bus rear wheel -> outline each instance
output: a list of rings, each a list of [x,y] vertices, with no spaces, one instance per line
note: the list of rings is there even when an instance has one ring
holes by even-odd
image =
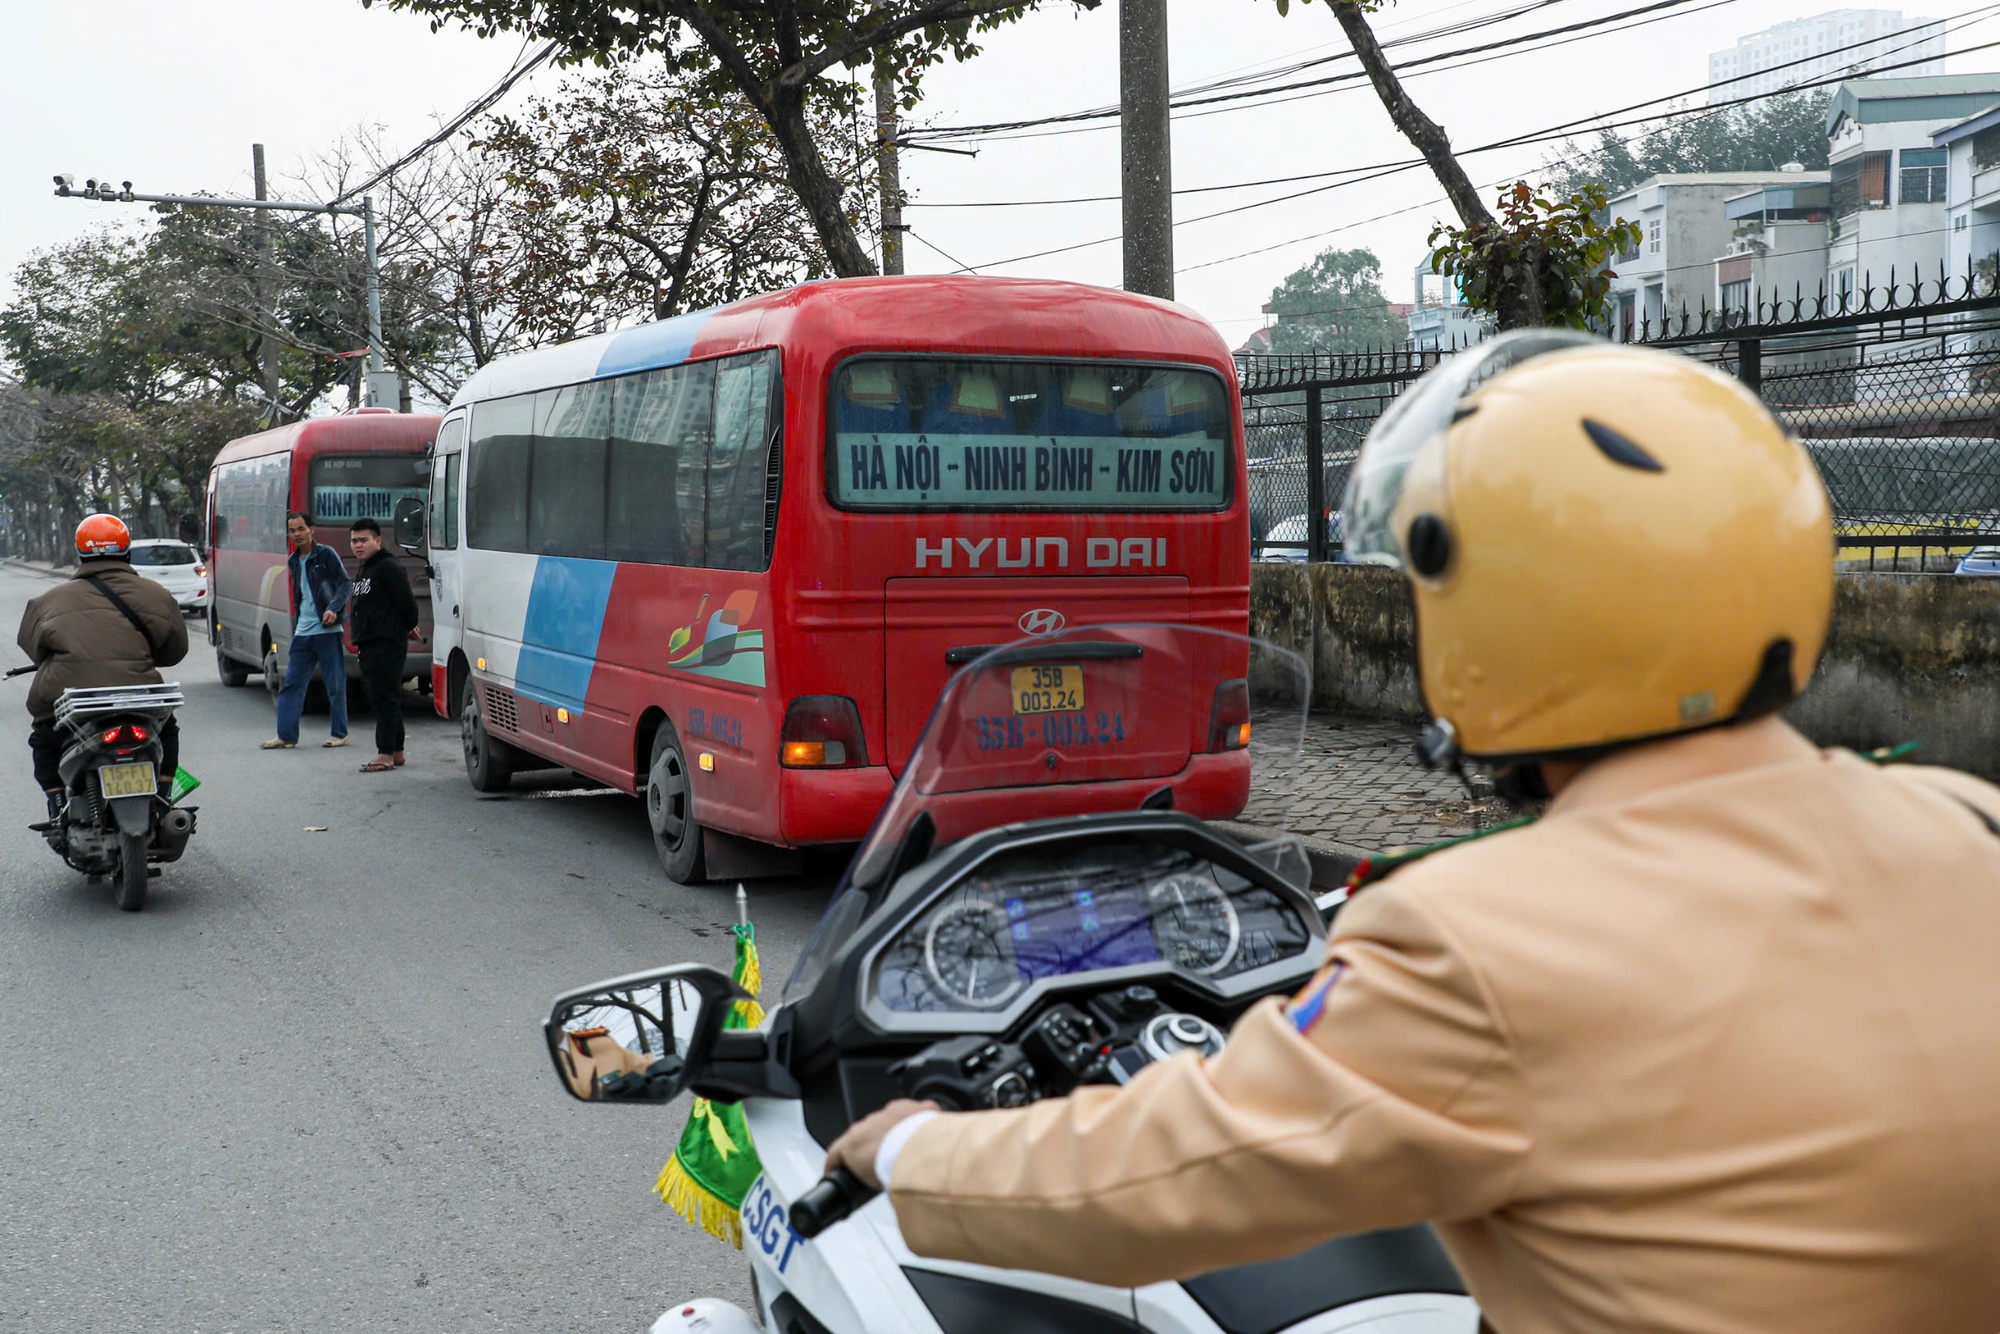
[[[482,793],[499,793],[509,788],[514,767],[514,753],[511,747],[495,739],[484,726],[478,703],[478,690],[469,685],[464,694],[464,703],[460,715],[462,748],[468,777],[475,790]]]
[[[677,884],[696,885],[705,882],[702,852],[702,830],[692,817],[691,781],[686,760],[670,724],[663,721],[655,736],[646,789],[646,810],[657,854],[669,878]]]
[[[216,660],[218,675],[223,685],[230,688],[240,688],[247,684],[248,670],[243,665],[230,658],[218,647],[216,651]]]

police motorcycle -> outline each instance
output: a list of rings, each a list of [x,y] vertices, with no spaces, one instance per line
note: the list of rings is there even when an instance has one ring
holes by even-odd
[[[678,1303],[651,1328],[717,1334],[970,1334],[984,1330],[1203,1334],[1473,1334],[1479,1314],[1433,1234],[1422,1226],[1334,1240],[1291,1258],[1131,1289],[925,1258],[905,1246],[891,1207],[844,1170],[822,1180],[826,1146],[852,1123],[897,1096],[933,1099],[948,1109],[1015,1107],[1089,1083],[1124,1083],[1147,1064],[1186,1050],[1218,1052],[1234,1020],[1261,997],[1296,993],[1322,963],[1327,922],[1345,893],[1313,894],[1305,851],[1295,838],[1243,842],[1212,820],[1283,829],[1300,757],[1309,679],[1296,654],[1238,636],[1180,625],[1082,627],[986,651],[952,679],[778,1001],[758,1029],[722,1027],[741,991],[718,969],[692,963],[612,980],[559,996],[544,1026],[555,1071],[571,1095],[601,1102],[668,1103],[684,1092],[741,1104],[762,1168],[740,1212],[756,1310],[709,1298]],[[620,1035],[619,1063],[579,1069],[576,1053],[608,1031]]]
[[[153,685],[66,689],[58,700],[53,720],[66,739],[58,767],[67,798],[56,818],[31,825],[69,866],[93,879],[111,878],[116,906],[129,913],[143,910],[156,865],[179,860],[196,828],[196,807],[174,805],[160,795],[158,770],[163,757],[160,729],[185,700],[178,682]],[[9,671],[9,677],[34,671],[33,666]]]

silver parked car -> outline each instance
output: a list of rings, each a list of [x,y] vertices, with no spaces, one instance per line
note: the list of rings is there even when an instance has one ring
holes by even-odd
[[[1303,563],[1307,558],[1306,544],[1309,537],[1308,518],[1303,513],[1278,520],[1263,537],[1264,546],[1257,551],[1256,560],[1264,562],[1287,563]],[[1327,540],[1330,546],[1343,542],[1344,526],[1342,513],[1336,511],[1329,515]],[[1334,560],[1344,559],[1336,552]]]
[[[1991,576],[2000,575],[2000,547],[1983,546],[1974,548],[1960,560],[1956,568],[1958,574]]]
[[[174,596],[184,614],[191,615],[206,612],[210,604],[210,587],[207,568],[199,553],[187,543],[165,539],[138,539],[131,543],[130,559],[134,572],[163,586]]]

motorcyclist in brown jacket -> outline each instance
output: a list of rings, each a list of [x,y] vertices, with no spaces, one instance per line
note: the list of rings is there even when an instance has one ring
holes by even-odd
[[[162,586],[133,572],[129,558],[131,539],[127,524],[112,514],[92,514],[77,527],[75,541],[81,567],[72,579],[27,603],[16,644],[38,668],[26,702],[33,721],[29,738],[36,780],[48,796],[51,820],[56,819],[63,794],[58,765],[64,746],[53,720],[57,703],[65,689],[162,683],[158,668],[179,663],[188,651],[189,635],[177,602]],[[163,790],[170,783],[178,765],[179,736],[176,722],[170,716],[160,730],[162,758],[159,774]]]

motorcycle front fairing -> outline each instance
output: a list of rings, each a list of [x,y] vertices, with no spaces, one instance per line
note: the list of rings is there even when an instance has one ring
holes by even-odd
[[[955,676],[765,1025],[691,1074],[696,1093],[741,1099],[764,1172],[745,1197],[742,1219],[764,1327],[818,1334],[959,1334],[986,1329],[1256,1334],[1334,1330],[1469,1334],[1478,1318],[1430,1233],[1349,1240],[1282,1273],[1258,1266],[1133,1290],[917,1257],[904,1242],[888,1199],[877,1198],[808,1241],[791,1228],[787,1211],[820,1181],[827,1146],[852,1123],[898,1096],[933,1097],[949,1109],[1017,1106],[1089,1083],[1123,1083],[1153,1059],[1220,1048],[1236,1018],[1263,997],[1296,992],[1322,963],[1326,932],[1301,845],[1283,836],[1245,844],[1213,822],[1238,818],[1269,831],[1286,828],[1310,688],[1296,656],[1238,636],[1186,626],[1092,626],[996,649]]]

